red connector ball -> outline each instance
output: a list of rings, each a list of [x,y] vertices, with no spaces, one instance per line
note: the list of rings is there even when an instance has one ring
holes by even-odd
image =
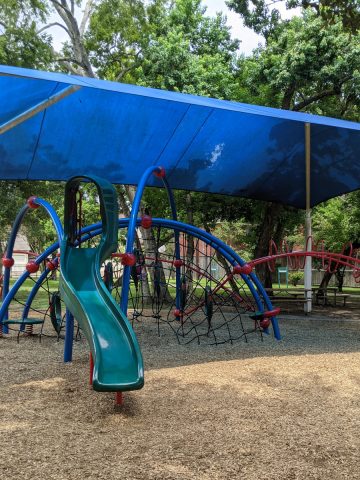
[[[37,197],[36,196],[32,196],[28,198],[27,203],[27,204],[30,208],[35,209],[39,207],[41,205],[36,204],[35,201]]]
[[[149,215],[143,215],[143,217],[141,219],[141,227],[147,229],[151,228],[152,224],[152,217]]]
[[[26,266],[26,270],[30,273],[36,273],[39,269],[39,264],[38,264],[34,261],[29,261]]]
[[[270,326],[271,320],[268,318],[264,318],[264,319],[260,321],[260,326],[262,329],[266,329]]]
[[[164,168],[162,167],[158,167],[157,170],[156,170],[153,172],[155,176],[162,179],[163,178],[166,176],[166,172]]]
[[[246,275],[249,275],[252,271],[253,270],[251,265],[249,264],[244,264],[242,267],[242,273]]]
[[[49,270],[52,271],[56,269],[58,265],[54,262],[52,261],[48,261],[46,265]]]
[[[180,309],[175,309],[173,313],[175,317],[181,317],[182,315],[182,313]]]
[[[135,265],[136,261],[136,257],[134,254],[130,253],[124,253],[121,258],[121,261],[122,265],[127,266],[131,266]]]
[[[179,268],[183,265],[183,261],[180,259],[175,259],[173,263],[173,265],[177,268]]]
[[[14,260],[13,258],[9,258],[3,257],[2,260],[2,265],[7,268],[11,268],[14,264]]]
[[[249,264],[244,264],[243,266],[237,265],[236,264],[233,268],[233,274],[242,274],[249,275],[252,271],[252,266]]]

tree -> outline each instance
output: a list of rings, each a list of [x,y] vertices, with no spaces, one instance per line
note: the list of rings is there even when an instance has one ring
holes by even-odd
[[[360,193],[358,191],[332,199],[316,207],[313,213],[313,222],[314,238],[316,242],[324,241],[326,249],[332,252],[342,252],[346,255],[349,255],[351,250],[349,242],[355,250],[360,247]],[[333,262],[329,271],[325,272],[319,289],[326,289],[333,274],[337,275],[336,276],[340,292],[342,288],[345,268]]]
[[[51,39],[45,32],[38,32],[38,24],[45,20],[47,13],[45,4],[36,0],[24,0],[20,1],[12,0],[3,0],[1,5],[0,14],[0,63],[30,68],[47,68],[52,60]]]
[[[240,42],[231,39],[230,29],[226,24],[226,18],[219,14],[215,18],[207,17],[205,8],[200,0],[154,0],[145,5],[142,1],[105,0],[96,7],[91,17],[89,30],[86,36],[86,46],[99,74],[104,78],[115,80],[125,80],[132,83],[153,87],[221,98],[232,98],[232,89],[235,85],[234,76],[237,49]]]
[[[234,2],[229,5],[237,8],[246,22],[253,22],[253,29],[257,25],[266,24],[266,45],[258,48],[250,58],[241,58],[238,72],[239,84],[237,99],[243,101],[298,111],[304,110],[315,113],[340,117],[355,120],[359,118],[359,85],[360,50],[359,34],[351,34],[344,28],[342,20],[335,16],[331,24],[310,8],[304,9],[301,17],[295,17],[287,22],[273,16],[264,2],[252,2],[259,10],[249,11],[249,2]],[[278,235],[281,228],[283,208],[271,203],[265,208],[256,249],[256,256],[263,256],[267,254],[269,241],[273,236]],[[260,275],[266,286],[271,288],[271,275],[267,270],[263,270]]]
[[[266,38],[276,33],[277,28],[282,21],[280,12],[276,7],[277,4],[283,4],[287,9],[291,9],[299,7],[304,10],[308,10],[323,20],[326,25],[332,24],[340,19],[345,30],[355,33],[360,29],[360,6],[358,0],[264,0],[227,0],[227,5],[241,16],[244,20],[245,25]]]
[[[133,71],[143,63],[145,51],[149,44],[152,32],[157,19],[165,5],[165,0],[155,0],[145,3],[141,0],[105,0],[98,3],[91,14],[89,29],[85,36],[85,46],[89,54],[89,58],[96,70],[99,77],[115,81],[124,81],[130,83],[136,83],[136,75]]]

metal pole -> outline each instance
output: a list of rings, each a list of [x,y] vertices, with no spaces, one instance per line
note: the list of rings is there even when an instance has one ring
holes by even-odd
[[[4,133],[22,123],[36,115],[38,113],[53,105],[69,95],[79,90],[82,86],[75,85],[71,85],[58,92],[49,98],[41,102],[15,117],[8,121],[0,125],[0,135]]]
[[[73,361],[72,360],[73,342],[74,322],[74,318],[70,311],[66,308],[66,318],[65,333],[64,354],[64,361],[65,363]]]
[[[307,252],[312,252],[312,236],[311,213],[311,127],[310,123],[305,123],[305,143],[306,189],[306,204],[305,227],[305,240],[306,244],[305,247]],[[304,268],[304,281],[305,299],[304,310],[306,314],[311,313],[312,309],[312,256],[306,256]]]

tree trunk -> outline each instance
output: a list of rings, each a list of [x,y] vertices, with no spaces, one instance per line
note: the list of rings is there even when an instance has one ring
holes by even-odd
[[[154,296],[159,294],[159,301],[167,303],[171,303],[173,299],[168,289],[168,280],[166,277],[161,261],[158,262],[160,242],[155,239],[154,230],[150,229],[140,228],[141,234],[141,238],[146,257],[147,256],[153,260],[146,260],[145,265],[152,266],[151,271],[152,275],[151,278],[153,285]]]
[[[339,265],[335,271],[336,262],[331,262],[330,271],[325,271],[319,287],[319,293],[323,292],[326,290],[333,275],[334,274],[337,276],[339,292],[342,292],[344,275],[341,275],[341,271],[344,270],[345,271],[343,266]],[[356,249],[360,248],[360,243],[357,239],[356,241],[352,243],[352,249]],[[350,255],[350,245],[344,251],[344,255]]]
[[[158,246],[154,236],[153,229],[145,229],[140,227],[141,236],[137,237],[139,242],[140,248],[144,253],[145,257],[150,257],[154,259],[154,261],[146,261],[145,264],[149,266],[155,261],[158,255]],[[156,273],[160,288],[160,299],[171,304],[172,298],[168,290],[167,281],[161,262],[159,262],[159,265],[156,265],[157,273]],[[124,186],[131,204],[133,204],[136,192],[136,188],[133,186]],[[144,283],[144,296],[150,299],[152,298],[150,292],[150,287],[148,283],[148,275],[146,275],[146,279]],[[153,285],[154,296],[156,294],[153,275],[149,275]],[[152,267],[151,269],[151,273],[155,274]]]
[[[281,204],[269,203],[266,207],[261,225],[260,226],[260,233],[256,247],[254,257],[256,258],[260,258],[268,255],[269,251],[269,245],[270,241],[273,237],[275,232],[280,233],[277,231],[278,217],[284,207]],[[272,275],[266,263],[256,267],[256,274],[259,278],[265,288],[272,288]]]

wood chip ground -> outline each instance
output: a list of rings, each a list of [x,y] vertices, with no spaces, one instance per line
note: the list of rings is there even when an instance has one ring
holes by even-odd
[[[233,345],[208,346],[178,345],[174,336],[159,337],[140,329],[139,336],[145,363],[145,386],[141,391],[126,393],[124,407],[114,407],[114,395],[110,393],[96,393],[88,387],[88,348],[85,340],[75,343],[73,363],[62,364],[63,342],[45,336],[40,345],[37,338],[21,338],[18,345],[14,335],[0,341],[1,380],[0,385],[0,434],[2,449],[0,468],[0,480],[96,480],[214,480],[247,479],[251,480],[360,479],[360,321],[352,315],[345,320],[341,314],[333,319],[290,317],[281,320],[283,339],[280,343],[267,336],[262,343],[258,336],[250,336],[248,344],[241,340]]]

